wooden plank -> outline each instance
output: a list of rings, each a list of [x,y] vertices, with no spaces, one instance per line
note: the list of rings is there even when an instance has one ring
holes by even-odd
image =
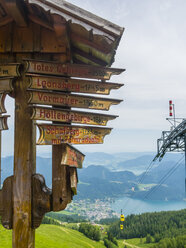
[[[109,53],[111,56],[112,49],[112,45],[106,42],[105,38],[99,35],[94,35],[94,39],[92,40],[89,39],[89,37],[86,37],[83,32],[77,32],[77,24],[73,23],[69,26],[71,26],[70,39],[71,37],[72,44],[76,44],[77,47],[79,46],[77,44],[81,44],[86,47],[92,49],[94,49],[103,53],[107,56]],[[87,31],[83,31],[88,33]],[[72,29],[73,27],[73,31]]]
[[[11,23],[10,24],[6,26],[6,33],[5,37],[6,37],[5,47],[5,51],[8,52],[9,52],[8,57],[10,60],[12,55],[13,58],[13,54],[10,52],[12,52],[13,42],[12,35],[14,28],[15,27],[13,22]],[[9,61],[13,61],[15,60],[11,60]]]
[[[51,75],[68,76],[83,78],[88,78],[105,80],[109,80],[112,75],[118,75],[124,71],[126,69],[111,68],[96,66],[85,65],[73,64],[64,64],[53,62],[47,62],[30,60],[26,62],[26,72],[29,73],[34,73]]]
[[[36,125],[39,129],[40,131],[40,136],[37,142],[37,145],[59,145],[63,143],[76,144],[102,144],[103,142],[104,137],[111,132],[112,128],[93,127],[85,126],[75,126],[65,125],[45,124],[41,123]]]
[[[28,16],[29,19],[36,24],[38,25],[36,26],[40,26],[45,27],[45,28],[53,31],[54,29],[52,25],[51,24],[51,23],[45,21],[47,20],[43,21],[43,19],[39,18],[35,15],[29,13]]]
[[[20,64],[14,63],[16,64],[0,64],[0,77],[15,77],[20,76],[19,70]]]
[[[5,116],[0,116],[0,131],[7,130],[8,130],[7,119],[7,118],[11,116],[7,115],[3,115]]]
[[[8,12],[13,18],[17,24],[18,26],[25,27],[27,26],[27,19],[26,14],[23,8],[23,4],[24,2],[17,0],[9,0],[5,2],[7,3],[6,4]]]
[[[91,109],[104,110],[109,110],[110,106],[119,104],[122,100],[115,99],[101,98],[89,96],[78,95],[74,94],[60,93],[50,93],[47,91],[34,91],[30,90],[30,98],[28,102],[28,103],[33,104],[49,105],[62,106],[68,107],[83,108]]]
[[[34,50],[33,48],[34,52],[40,52],[41,50],[41,29],[40,25],[34,24],[33,25],[34,32],[33,35],[34,35],[33,40],[34,45],[33,43]]]
[[[107,34],[111,35],[111,37],[115,37],[120,38],[124,30],[124,29],[110,22],[91,13],[72,4],[67,2],[68,1],[49,0],[46,2],[39,1],[35,0],[31,0],[30,3],[35,3],[42,7],[46,10],[51,10],[52,13],[57,13],[58,15],[59,11],[63,13],[67,20],[75,19],[75,22],[82,23],[87,25],[91,25],[89,27],[90,30],[92,28],[106,36],[108,36]]]
[[[56,77],[37,75],[32,75],[28,78],[30,79],[30,84],[29,88],[32,89],[36,89],[51,90],[56,91],[71,92],[75,92],[93,94],[101,94],[106,95],[110,94],[110,90],[115,89],[119,89],[123,84],[107,82],[107,83],[99,81],[94,81],[77,79],[73,79],[62,77]]]
[[[28,94],[25,92],[28,86],[28,82],[25,78],[21,78],[15,82],[15,133],[14,156],[14,171],[13,194],[14,203],[13,208],[13,227],[12,240],[13,248],[23,248],[28,247],[33,248],[35,241],[35,233],[32,227],[32,221],[31,217],[32,209],[32,174],[35,173],[35,142],[33,142],[34,137],[34,133],[33,122],[31,119],[31,114],[28,110],[27,100]]]
[[[87,112],[75,111],[63,109],[41,107],[37,106],[38,107],[32,107],[33,111],[32,117],[30,117],[34,120],[35,120],[56,121],[65,123],[66,122],[78,123],[82,124],[97,125],[106,126],[108,121],[117,118],[118,116],[93,113]]]
[[[13,21],[13,18],[10,16],[6,16],[0,19],[0,27],[4,26],[9,23]]]
[[[0,214],[2,216],[1,221],[3,226],[7,229],[12,229],[13,223],[13,193],[12,195],[13,189],[13,176],[6,178],[3,184],[3,187],[1,191],[1,198],[0,202],[1,207]]]
[[[73,167],[69,168],[70,170],[70,177],[71,189],[74,195],[77,195],[77,185],[78,181],[77,172],[77,168],[71,168]]]
[[[44,53],[65,53],[66,51],[66,47],[62,45],[60,45],[57,39],[55,32],[53,31],[42,27],[41,30],[41,52]],[[38,63],[37,66],[38,68]]]
[[[58,211],[63,210],[66,208],[67,204],[71,202],[72,196],[70,184],[70,177],[69,170],[68,166],[65,166],[61,165],[61,155],[62,157],[65,151],[63,144],[58,146],[54,145],[52,147],[52,207],[53,205],[52,210],[54,211]]]
[[[68,144],[64,144],[65,152],[63,154],[61,162],[61,165],[66,165],[71,167],[82,168],[83,163],[85,155],[78,150],[72,146]]]
[[[13,52],[17,53],[26,52],[26,53],[33,52],[34,48],[34,30],[33,25],[29,25],[29,27],[22,27],[14,26],[14,30],[12,40],[13,38]]]
[[[13,87],[12,84],[13,78],[0,78],[0,92],[9,92],[13,91]]]
[[[6,96],[8,94],[4,93],[0,93],[0,114],[5,113],[6,113],[6,110],[4,105]]]
[[[3,51],[3,54],[6,50],[6,42],[8,38],[7,29],[9,25],[7,25],[0,28],[0,38],[1,36],[0,41],[0,52],[2,53]]]

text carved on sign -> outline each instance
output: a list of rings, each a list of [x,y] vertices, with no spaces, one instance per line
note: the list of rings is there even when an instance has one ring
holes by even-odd
[[[52,75],[68,76],[84,78],[100,79],[105,80],[109,80],[112,75],[117,75],[123,72],[124,70],[125,69],[111,68],[96,66],[85,65],[75,64],[64,64],[53,62],[34,61],[30,60],[31,61],[26,61],[26,72],[30,73],[34,73]]]
[[[77,126],[65,125],[45,124],[37,124],[38,127],[40,131],[40,136],[37,142],[38,145],[58,145],[63,143],[76,144],[102,144],[103,142],[104,137],[111,132],[112,128],[91,127],[85,126]]]
[[[47,105],[51,105],[64,106],[80,108],[96,109],[101,110],[109,110],[110,106],[113,105],[118,104],[123,100],[114,99],[102,98],[86,96],[73,94],[61,93],[53,93],[41,91],[33,91],[29,90],[30,94],[30,98],[28,102],[29,103]]]
[[[99,114],[88,112],[75,111],[71,111],[63,109],[47,108],[36,106],[38,107],[33,107],[33,113],[31,118],[35,120],[55,121],[62,122],[68,122],[93,125],[98,125],[105,126],[109,120],[112,120],[119,116],[109,115]]]
[[[3,77],[15,77],[20,76],[19,70],[20,64],[0,64],[0,76]]]
[[[124,84],[112,83],[106,83],[98,81],[83,80],[79,79],[74,79],[62,77],[53,77],[37,75],[30,76],[32,75],[29,76],[30,82],[30,89],[37,89],[50,90],[59,91],[74,92],[99,94],[107,95],[109,94],[111,89],[119,89]]]

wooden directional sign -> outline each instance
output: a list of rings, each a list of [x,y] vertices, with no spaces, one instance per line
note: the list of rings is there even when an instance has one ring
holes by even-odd
[[[29,77],[30,79],[30,87],[28,88],[35,89],[40,89],[57,91],[76,92],[94,94],[100,94],[107,95],[109,94],[111,89],[119,89],[124,84],[112,83],[106,83],[98,81],[94,81],[77,79],[73,79],[62,77],[54,77],[46,76],[34,75]]]
[[[13,78],[7,78],[9,77],[5,78],[0,78],[0,92],[11,92],[13,89],[12,82]]]
[[[31,60],[26,62],[26,72],[29,73],[34,73],[52,75],[68,76],[82,78],[89,78],[96,79],[109,80],[112,75],[118,75],[124,71],[124,69],[112,68],[103,67],[97,66],[84,65],[76,64],[64,64],[52,62],[37,61]]]
[[[6,110],[4,104],[5,99],[6,95],[6,93],[0,93],[0,114],[5,113],[6,113]]]
[[[69,122],[76,123],[93,125],[97,125],[106,126],[107,122],[114,119],[119,116],[110,115],[98,114],[97,114],[89,112],[73,111],[62,109],[41,107],[37,106],[38,107],[33,107],[33,114],[31,118],[35,120],[55,121],[60,122]]]
[[[102,144],[105,136],[106,135],[110,133],[112,128],[107,128],[83,126],[58,125],[52,124],[45,124],[41,123],[43,124],[37,124],[38,127],[40,131],[40,136],[37,143],[39,145],[58,145],[63,143],[76,144]]]
[[[67,165],[71,167],[82,168],[82,166],[84,159],[85,155],[75,148],[68,144],[64,144],[65,146],[65,153],[63,153],[62,159],[61,161],[61,165]]]
[[[97,109],[100,110],[109,110],[110,106],[113,105],[119,104],[122,100],[114,99],[102,98],[86,96],[73,94],[61,93],[53,93],[41,91],[31,91],[30,89],[30,98],[28,102],[29,103],[39,104],[44,105],[48,105],[65,106],[79,108]]]
[[[16,64],[0,64],[0,77],[15,77],[20,76],[19,70],[20,64],[14,63]]]
[[[3,115],[5,116],[0,116],[0,131],[4,130],[8,130],[7,119],[7,118],[11,116],[7,115]]]

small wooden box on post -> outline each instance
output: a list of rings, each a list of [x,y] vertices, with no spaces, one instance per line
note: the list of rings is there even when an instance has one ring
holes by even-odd
[[[57,1],[27,0],[0,0],[0,131],[8,130],[6,110],[4,103],[7,94],[16,100],[14,105],[15,111],[14,136],[14,174],[6,179],[0,192],[0,213],[3,226],[8,229],[13,229],[12,236],[12,248],[35,248],[35,229],[41,224],[44,214],[51,211],[57,211],[65,209],[77,192],[77,186],[78,180],[77,169],[82,167],[84,155],[71,145],[86,144],[102,144],[105,136],[111,132],[111,128],[105,127],[109,120],[113,120],[118,116],[92,112],[95,110],[108,111],[112,105],[120,104],[121,100],[102,97],[100,95],[109,95],[111,90],[120,88],[124,84],[107,82],[112,75],[118,75],[125,70],[110,67],[114,60],[114,56],[124,29],[112,23],[75,6],[63,0]],[[37,145],[52,145],[52,189],[47,188],[44,177],[36,173],[36,127],[38,127],[40,134]],[[82,111],[78,109],[86,109]]]

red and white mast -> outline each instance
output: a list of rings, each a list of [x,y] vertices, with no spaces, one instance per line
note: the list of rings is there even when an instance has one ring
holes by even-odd
[[[175,113],[175,108],[173,102],[172,104],[172,100],[169,100],[169,116],[172,117],[173,117],[174,125],[175,128],[176,126]]]

